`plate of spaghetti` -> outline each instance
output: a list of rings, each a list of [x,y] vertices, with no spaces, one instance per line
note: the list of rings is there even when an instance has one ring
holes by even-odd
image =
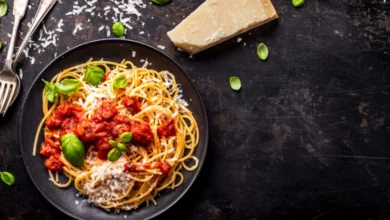
[[[206,112],[200,95],[193,82],[180,66],[164,54],[146,45],[133,41],[116,39],[95,41],[81,45],[64,53],[48,65],[39,75],[28,92],[23,106],[20,123],[20,144],[23,160],[33,183],[46,199],[63,212],[77,219],[116,219],[120,216],[129,219],[149,219],[161,214],[179,200],[191,186],[199,173],[207,151],[208,127]]]

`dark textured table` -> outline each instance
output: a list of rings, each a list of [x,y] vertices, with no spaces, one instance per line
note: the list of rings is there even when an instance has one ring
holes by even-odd
[[[128,30],[126,37],[155,46],[162,45],[166,47],[163,51],[178,61],[194,80],[204,98],[210,122],[210,140],[208,153],[203,170],[192,188],[180,202],[163,215],[161,219],[377,219],[390,219],[390,96],[390,1],[382,0],[311,0],[299,9],[294,8],[289,0],[273,0],[279,19],[242,35],[243,42],[232,39],[193,57],[179,51],[171,44],[166,33],[201,4],[202,0],[181,1],[174,0],[170,5],[159,7],[148,3],[140,19],[146,23],[143,27],[135,20],[132,30]],[[102,25],[111,25],[112,21],[85,13],[73,16],[64,15],[72,9],[73,1],[61,0],[65,3],[58,3],[45,21],[46,27],[55,28],[60,19],[64,19],[64,32],[59,34],[57,46],[50,45],[38,55],[38,50],[28,52],[37,59],[33,65],[28,58],[20,62],[18,68],[23,70],[23,85],[20,97],[4,118],[0,118],[0,170],[8,170],[16,175],[16,184],[10,187],[0,183],[0,219],[61,219],[66,217],[41,196],[27,175],[20,154],[17,136],[19,116],[24,96],[38,73],[57,55],[81,43],[106,37],[106,32],[97,30]],[[0,41],[5,42],[5,47],[0,53],[0,66],[3,65],[13,19],[10,12],[6,17],[0,19]],[[267,44],[271,55],[264,63],[256,57],[256,45],[261,42]],[[230,90],[228,80],[231,75],[240,76],[243,85],[240,93]],[[38,0],[30,0],[31,6],[23,23],[22,32],[26,34],[27,26],[37,8]],[[96,5],[96,11],[102,11],[110,2],[101,0]],[[83,23],[85,27],[76,34],[72,34],[76,23]],[[84,0],[79,0],[79,5],[85,5]],[[7,0],[9,4],[12,9],[12,0]],[[38,32],[33,40],[40,38]]]

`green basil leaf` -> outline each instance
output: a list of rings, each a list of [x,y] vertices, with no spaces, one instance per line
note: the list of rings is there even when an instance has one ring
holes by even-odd
[[[128,82],[129,81],[125,78],[127,77],[121,76],[117,76],[119,77],[114,78],[113,83],[113,87],[114,89],[118,89],[126,87],[126,86]]]
[[[114,148],[110,150],[108,154],[108,160],[112,162],[116,161],[117,160],[121,157],[122,154],[121,153],[117,148]]]
[[[111,146],[116,147],[117,147],[118,143],[112,140],[110,140],[108,141]]]
[[[112,26],[112,32],[119,37],[122,37],[124,34],[124,27],[122,23],[118,21],[119,22],[115,22]]]
[[[3,46],[2,42],[0,42],[0,50],[1,50]]]
[[[297,7],[301,7],[305,2],[305,0],[292,0],[292,2],[293,6],[297,8]]]
[[[170,2],[172,0],[150,0],[154,3],[160,5],[166,4]]]
[[[130,142],[131,141],[133,137],[131,132],[126,132],[122,133],[119,137],[119,142],[126,143]]]
[[[241,86],[241,82],[239,78],[235,76],[231,76],[233,77],[230,77],[230,85],[232,89],[236,91],[240,90]]]
[[[98,66],[89,65],[87,68],[85,75],[85,79],[88,84],[95,86],[99,85],[102,81],[105,75],[105,73],[103,69]]]
[[[10,186],[14,184],[15,182],[15,177],[11,173],[4,171],[5,172],[0,172],[0,177],[4,183],[5,183]]]
[[[55,85],[54,84],[43,79],[42,80],[45,84],[45,89],[44,87],[45,95],[46,97],[49,102],[54,103],[56,100],[58,96],[58,92]]]
[[[260,43],[257,48],[257,54],[259,58],[259,59],[263,60],[263,61],[267,59],[269,53],[268,49],[266,45],[262,43]]]
[[[83,165],[85,155],[85,151],[84,146],[83,144],[75,134],[70,133],[65,135],[61,136],[61,141],[62,151],[65,157],[71,164],[75,166],[80,167]]]
[[[122,143],[118,143],[117,148],[119,151],[124,152],[128,152],[128,148],[126,147],[127,146]]]
[[[57,89],[61,94],[65,94],[66,95],[71,93],[75,91],[76,91],[80,84],[80,81],[76,79],[66,78],[68,79],[65,79],[60,82],[55,84],[55,85]]]
[[[0,0],[0,17],[2,17],[6,15],[7,14],[8,6],[5,0]]]

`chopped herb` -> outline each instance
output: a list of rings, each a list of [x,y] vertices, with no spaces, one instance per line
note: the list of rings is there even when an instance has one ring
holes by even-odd
[[[150,0],[154,3],[160,5],[166,4],[170,2],[172,0]]]
[[[117,142],[113,141],[114,140],[109,140],[109,144],[114,147],[117,147]]]
[[[117,160],[121,157],[122,154],[121,153],[117,148],[114,148],[110,150],[107,157],[109,161],[113,162]]]
[[[305,2],[305,0],[292,0],[292,2],[293,6],[297,8],[302,6]]]
[[[0,172],[0,178],[1,178],[3,182],[10,186],[15,183],[15,177],[11,173],[4,171],[5,172]]]
[[[235,76],[231,76],[233,77],[230,77],[230,85],[232,89],[236,91],[240,90],[241,86],[241,82],[239,78]]]
[[[75,134],[70,133],[63,135],[61,138],[61,143],[62,151],[65,157],[71,164],[75,166],[80,167],[83,165],[85,155],[85,151],[83,143],[80,140]]]
[[[132,137],[132,133],[130,132],[126,132],[122,133],[119,137],[119,141],[123,143],[126,143],[131,141],[133,136]]]
[[[268,49],[266,45],[262,43],[260,43],[257,48],[257,54],[259,58],[259,59],[263,60],[263,61],[267,59],[269,53]]]
[[[58,92],[56,87],[54,83],[49,82],[43,79],[41,80],[45,83],[45,87],[44,89],[46,98],[50,103],[54,103],[56,100],[58,96]]]
[[[114,78],[113,83],[113,87],[114,89],[118,89],[126,87],[126,86],[128,82],[129,81],[125,78],[127,77],[121,76],[117,76],[119,77]]]
[[[65,79],[60,82],[55,84],[55,85],[57,89],[61,94],[65,94],[66,95],[71,93],[75,91],[76,91],[80,84],[80,81],[76,79],[66,78],[68,79]]]
[[[0,0],[0,18],[6,15],[7,14],[8,6],[5,0]]]
[[[112,26],[112,32],[119,37],[122,37],[124,34],[124,27],[122,23],[120,22],[115,22]]]
[[[117,148],[119,151],[124,152],[128,152],[128,150],[126,146],[127,145],[121,144],[123,143],[118,143]]]
[[[0,42],[0,50],[1,50],[3,46],[2,42]]]
[[[88,84],[95,86],[99,85],[102,81],[105,75],[105,73],[103,69],[101,67],[97,66],[89,65],[87,68],[85,75],[85,79]]]

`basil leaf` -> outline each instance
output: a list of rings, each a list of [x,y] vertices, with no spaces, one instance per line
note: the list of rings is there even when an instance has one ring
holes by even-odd
[[[112,26],[112,32],[119,37],[122,37],[124,34],[124,27],[122,23],[118,21],[119,22],[115,22]]]
[[[293,6],[297,8],[297,7],[301,7],[305,2],[305,0],[292,0],[292,2]]]
[[[5,0],[0,0],[0,17],[2,17],[6,15],[7,14],[8,6]]]
[[[3,46],[2,42],[0,42],[0,50],[1,50]]]
[[[111,146],[116,147],[117,147],[118,143],[112,140],[110,140],[108,141]]]
[[[15,182],[15,177],[11,173],[4,171],[5,172],[0,172],[0,177],[4,183],[5,183],[10,186],[14,184]]]
[[[126,87],[126,86],[128,82],[129,81],[125,78],[127,77],[121,76],[117,76],[119,77],[114,78],[113,83],[113,87],[114,89],[118,89]]]
[[[118,143],[117,148],[119,151],[124,152],[128,152],[128,148],[126,147],[127,146],[121,143]]]
[[[154,3],[160,5],[166,4],[170,2],[172,0],[150,0]]]
[[[71,93],[75,91],[79,87],[80,83],[80,81],[76,79],[72,79],[69,78],[65,79],[60,82],[55,84],[55,85],[57,89],[61,94],[65,94],[66,95]]]
[[[44,87],[45,95],[46,97],[49,102],[54,103],[58,96],[58,92],[55,85],[54,84],[43,79],[42,80],[45,84],[45,89]]]
[[[266,45],[262,43],[260,43],[257,48],[257,54],[259,58],[259,59],[263,60],[263,61],[267,59],[269,53],[268,49]]]
[[[122,133],[119,137],[119,142],[126,143],[131,141],[132,140],[132,136],[133,137],[131,132],[126,132]]]
[[[112,162],[116,161],[117,160],[121,157],[122,154],[121,153],[117,148],[114,148],[110,150],[108,154],[108,160]]]
[[[235,76],[231,76],[233,77],[230,77],[230,85],[232,89],[236,91],[240,90],[241,86],[241,82],[239,78]]]
[[[61,136],[61,141],[62,151],[65,157],[71,164],[75,166],[80,167],[83,165],[85,154],[84,146],[83,144],[75,134],[70,133],[65,135]]]
[[[97,66],[89,65],[87,68],[85,75],[85,79],[88,84],[95,86],[99,85],[102,81],[105,75],[105,73],[103,69]]]

